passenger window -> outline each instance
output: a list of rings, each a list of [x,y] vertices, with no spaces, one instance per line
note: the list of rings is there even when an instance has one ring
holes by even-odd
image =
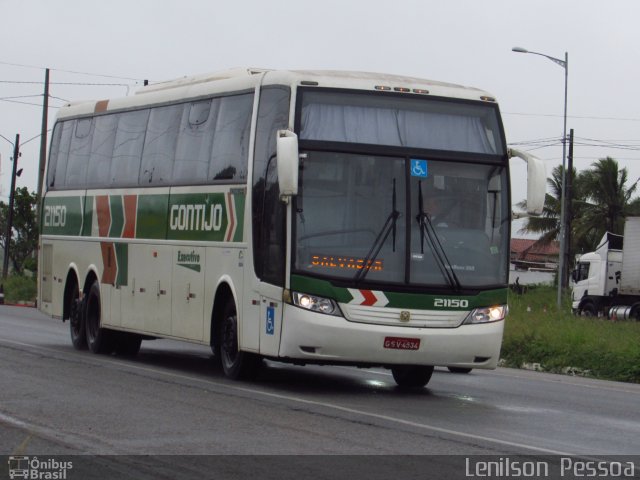
[[[184,105],[171,105],[173,106],[162,107],[151,109],[144,146],[140,174],[140,183],[143,187],[148,184],[165,184],[170,183],[179,129],[184,109]]]
[[[173,168],[173,178],[176,183],[206,183],[213,142],[216,121],[220,99],[209,99],[204,101],[187,104],[186,109],[188,113],[183,116],[177,143],[176,156]]]
[[[93,135],[87,175],[87,186],[92,187],[103,187],[109,184],[109,177],[118,124],[118,115],[105,115],[96,117]]]
[[[142,153],[149,114],[148,109],[118,115],[118,124],[113,153],[113,157],[110,172],[110,185],[117,186],[137,185]]]
[[[66,184],[66,178],[68,158],[72,137],[76,122],[74,121],[66,121],[56,127],[53,140],[51,154],[52,159],[49,167],[48,178],[48,185],[53,189],[64,188]]]
[[[247,177],[248,152],[252,110],[253,106],[253,94],[247,94],[221,98],[218,116],[215,129],[212,154],[208,174],[209,180],[228,180],[245,181]]]
[[[91,118],[80,119],[75,122],[75,132],[71,139],[66,176],[65,186],[69,188],[83,188],[85,183],[90,153],[92,139],[93,121],[92,117]]]

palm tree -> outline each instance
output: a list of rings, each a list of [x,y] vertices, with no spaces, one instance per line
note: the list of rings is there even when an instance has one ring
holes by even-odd
[[[631,198],[637,189],[637,181],[627,188],[628,173],[626,168],[620,169],[616,160],[610,157],[606,157],[592,164],[592,169],[580,173],[581,181],[587,193],[580,218],[576,217],[574,224],[575,235],[584,238],[589,238],[596,243],[607,231],[618,234],[622,234],[624,229],[624,218],[636,210],[637,201],[632,202]]]

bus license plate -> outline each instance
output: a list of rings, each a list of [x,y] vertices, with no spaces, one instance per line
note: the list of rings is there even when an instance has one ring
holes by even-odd
[[[389,349],[412,350],[418,350],[420,346],[420,339],[416,338],[389,337],[385,337],[384,344],[384,348]]]

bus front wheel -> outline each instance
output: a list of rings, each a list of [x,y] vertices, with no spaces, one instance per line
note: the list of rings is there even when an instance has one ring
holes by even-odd
[[[426,386],[430,380],[434,370],[434,366],[419,366],[403,365],[392,367],[391,369],[393,377],[398,386],[404,388],[418,388]]]
[[[229,301],[225,306],[221,320],[220,339],[220,357],[224,373],[228,377],[232,379],[244,379],[253,377],[256,373],[260,362],[259,356],[249,352],[245,352],[239,349],[238,330],[238,320],[236,307],[234,301]]]

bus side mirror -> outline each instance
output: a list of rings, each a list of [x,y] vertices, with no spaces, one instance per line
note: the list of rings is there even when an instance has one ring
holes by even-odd
[[[538,215],[542,214],[546,193],[546,170],[543,162],[533,155],[514,149],[509,149],[509,158],[518,157],[527,162],[527,212],[532,215]]]
[[[298,148],[298,139],[296,134],[288,130],[279,130],[277,133],[277,167],[280,197],[297,196],[298,190],[299,155]]]

